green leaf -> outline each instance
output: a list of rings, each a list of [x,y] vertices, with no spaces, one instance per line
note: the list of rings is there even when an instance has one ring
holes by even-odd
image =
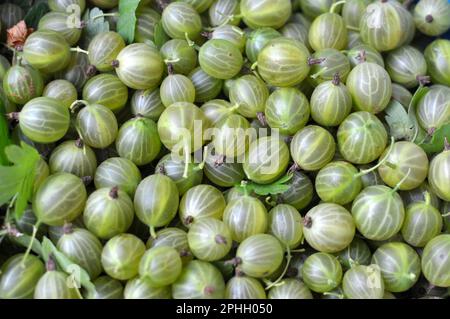
[[[168,35],[165,32],[162,26],[162,21],[160,21],[155,25],[154,34],[154,42],[158,48],[159,49],[170,39]]]
[[[28,248],[30,245],[32,238],[31,236],[22,233],[18,236],[10,236],[11,240],[15,242],[26,248]],[[38,255],[42,255],[42,247],[40,242],[39,242],[35,237],[31,246],[31,250]]]
[[[136,11],[139,5],[140,0],[119,0],[119,16],[117,26],[117,31],[124,39],[128,43],[132,43],[134,40],[136,24],[137,20],[136,15]]]
[[[10,145],[11,143],[9,135],[9,128],[8,123],[6,119],[6,113],[4,105],[2,98],[2,96],[0,96],[0,165],[8,165],[9,163],[5,151],[6,146]]]
[[[90,9],[86,9],[86,10],[83,16],[83,20],[86,26],[83,29],[82,37],[79,45],[85,49],[89,46],[90,41],[98,34],[104,32],[109,32],[110,28],[109,22],[105,20],[103,11],[96,7]]]
[[[16,145],[10,145],[5,148],[5,153],[10,162],[13,163],[13,166],[0,166],[0,206],[15,198],[14,206],[16,219],[19,219],[22,215],[32,195],[34,180],[36,172],[36,167],[40,157],[39,153],[34,148],[23,142],[22,142],[20,147]]]
[[[414,126],[414,133],[410,139],[410,141],[415,142],[418,136],[421,135],[421,129],[423,132],[423,130],[420,126],[417,120],[416,113],[416,109],[419,102],[429,90],[429,87],[419,86],[412,98],[412,99],[408,108],[408,114]]]
[[[404,139],[411,140],[414,134],[414,124],[411,118],[408,114],[404,107],[396,100],[391,100],[385,111],[386,114],[385,119],[389,127],[390,131],[390,135],[394,137],[397,140]]]
[[[50,10],[46,2],[39,2],[32,6],[25,16],[24,19],[26,23],[27,27],[35,29],[37,29],[40,19]]]
[[[430,154],[441,152],[444,148],[445,144],[445,139],[446,137],[449,142],[450,140],[450,124],[446,124],[435,131],[432,137],[429,141],[417,144],[427,153]]]
[[[52,242],[48,238],[44,236],[42,243],[44,259],[48,260],[50,253],[54,258],[60,268],[66,273],[74,276],[76,280],[79,280],[79,284],[87,290],[89,294],[95,293],[95,285],[91,281],[90,277],[86,270],[74,262],[64,254],[56,248]]]
[[[254,183],[252,182],[248,182],[242,185],[236,185],[237,189],[243,193],[248,192],[246,193],[254,192],[258,195],[262,196],[266,196],[271,194],[273,195],[282,193],[288,190],[290,186],[285,184],[293,177],[293,174],[287,174],[278,180],[270,184],[263,185]]]

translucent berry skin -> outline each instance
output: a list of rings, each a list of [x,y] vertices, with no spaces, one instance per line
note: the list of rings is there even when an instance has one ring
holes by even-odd
[[[450,176],[450,151],[448,150],[439,154],[431,161],[428,176],[428,180],[432,188],[437,196],[442,199],[446,201],[450,201],[450,184],[448,183]]]
[[[308,257],[305,261],[302,271],[303,275],[302,276],[304,282],[310,289],[316,292],[323,293],[331,290],[337,287],[341,282],[343,273],[342,268],[337,258],[331,254],[323,253],[315,253]]]
[[[414,21],[418,30],[421,32],[429,36],[438,36],[446,32],[450,27],[450,21],[448,18],[450,15],[450,5],[448,1],[442,0],[421,0],[414,8]]]
[[[239,48],[229,41],[221,39],[211,39],[201,46],[199,53],[199,63],[201,68],[208,74],[213,77],[220,79],[229,79],[237,75],[243,66],[243,58]]]
[[[308,59],[310,55],[309,51],[305,45],[297,41],[286,38],[277,38],[268,42],[258,55],[257,61],[258,71],[259,73],[266,83],[273,86],[288,87],[296,85],[303,81],[307,76],[310,70]]]
[[[428,45],[424,51],[424,55],[427,63],[428,71],[431,77],[433,83],[437,83],[445,85],[450,86],[450,60],[449,56],[450,48],[450,40],[442,39],[437,39]]]
[[[151,285],[157,288],[170,285],[176,281],[182,270],[182,262],[178,251],[173,248],[165,246],[155,247],[148,249],[140,260],[139,267],[139,274],[141,278],[148,280]]]
[[[96,67],[97,71],[104,72],[112,71],[114,67],[112,63],[123,48],[125,48],[125,43],[122,37],[117,33],[113,31],[103,32],[98,34],[90,41],[88,49],[88,57],[91,64]]]
[[[272,27],[277,29],[284,25],[291,15],[292,8],[291,1],[287,0],[259,0],[261,1],[253,0],[242,0],[240,6],[241,14],[246,25],[253,29],[264,27]]]
[[[362,266],[364,265],[359,265],[353,267],[344,274],[342,286],[345,297],[351,299],[382,299],[384,294],[384,282],[379,267],[376,265]]]
[[[46,30],[50,31],[54,31],[62,35],[69,45],[72,46],[76,44],[79,40],[82,32],[82,28],[72,27],[68,27],[69,23],[70,16],[65,12],[49,12],[44,15],[39,21],[38,28],[39,31]]]
[[[200,16],[198,12],[193,8],[191,4],[182,2],[175,2],[168,5],[164,10],[162,14],[162,25],[166,33],[173,39],[186,39],[186,34],[189,39],[193,40],[198,38],[202,29],[202,24]]]
[[[308,36],[311,47],[316,51],[327,48],[333,48],[339,50],[345,49],[347,45],[347,31],[344,20],[341,16],[335,13],[325,13],[316,18],[311,25]]]
[[[10,102],[21,105],[25,104],[32,99],[41,96],[43,91],[44,85],[43,79],[40,72],[30,67],[25,67],[18,65],[10,67],[4,76],[3,81],[3,89],[6,96]]]
[[[426,245],[422,254],[421,264],[423,273],[426,279],[432,284],[441,287],[450,287],[450,274],[448,270],[450,266],[450,235],[446,234],[442,234],[434,238]]]
[[[128,98],[128,88],[121,81],[118,77],[112,74],[100,74],[91,78],[85,83],[82,94],[84,100],[85,100],[91,104],[99,104],[104,106],[115,112],[121,110],[127,102]]]
[[[69,81],[61,79],[55,80],[50,82],[45,86],[41,96],[54,98],[58,100],[64,105],[69,108],[73,102],[77,99],[78,95],[76,87]]]
[[[225,295],[225,299],[266,299],[266,293],[261,283],[257,279],[249,277],[243,276],[236,276],[227,281]]]
[[[377,159],[385,149],[387,144],[387,133],[385,127],[379,119],[371,113],[360,111],[351,114],[343,121],[339,127],[337,135],[337,141],[340,154],[348,161],[355,164],[367,164]]]

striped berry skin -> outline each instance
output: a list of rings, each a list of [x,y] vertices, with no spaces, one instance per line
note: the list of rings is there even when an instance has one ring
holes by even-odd
[[[136,215],[145,225],[156,227],[161,227],[167,225],[175,216],[177,212],[179,204],[179,194],[176,184],[167,176],[160,174],[154,174],[156,175],[151,175],[142,180],[136,191],[134,199],[134,206]]]
[[[369,45],[364,44],[360,44],[351,48],[347,53],[347,56],[350,62],[351,68],[353,68],[357,65],[365,62],[369,62],[377,64],[384,68],[385,66],[384,60],[382,55],[375,49]]]
[[[222,219],[223,214],[226,204],[223,194],[216,188],[210,185],[202,184],[203,185],[198,185],[191,188],[185,193],[181,199],[179,207],[179,215],[180,219],[185,226],[189,228],[193,222],[206,218],[214,218],[219,220]]]
[[[55,142],[62,138],[68,132],[70,121],[70,117],[69,110],[55,99],[47,97],[39,97],[31,100],[24,106],[19,114],[19,125],[22,132],[26,136],[32,141],[45,144]]]
[[[348,0],[343,4],[341,13],[342,17],[345,22],[346,26],[350,27],[351,29],[355,29],[359,28],[360,23],[361,19],[364,14],[367,7],[371,2],[371,0]]]
[[[156,233],[156,238],[150,237],[146,244],[147,248],[157,247],[164,246],[172,247],[178,251],[181,257],[184,266],[188,262],[193,258],[188,242],[187,233],[183,230],[178,228],[172,227],[167,227],[160,230]]]
[[[59,80],[54,80],[50,82],[45,86],[41,96],[54,98],[58,100],[65,106],[69,108],[75,100],[77,100],[78,95],[76,87],[69,81],[62,79],[57,79]]]
[[[0,297],[3,299],[29,299],[33,297],[35,287],[40,278],[44,274],[45,270],[44,265],[40,259],[33,255],[29,255],[24,259],[24,254],[17,254],[6,260],[2,266],[2,276],[0,279]]]
[[[292,140],[290,145],[291,155],[296,164],[301,168],[308,171],[315,171],[320,169],[330,162],[335,154],[336,144],[332,135],[322,127],[314,125],[309,125],[298,132]]]
[[[266,137],[262,137],[252,142],[249,147],[243,166],[244,171],[248,179],[260,184],[267,184],[275,181],[283,175],[289,163],[290,158],[289,149],[285,142],[279,139],[279,137],[270,136]]]
[[[231,187],[237,184],[244,179],[245,175],[243,169],[242,164],[238,163],[227,163],[226,158],[224,160],[222,155],[214,154],[208,154],[205,162],[204,171],[205,176],[214,184],[221,187]]]
[[[141,259],[145,252],[145,244],[137,237],[131,234],[120,234],[107,241],[103,248],[101,256],[101,261],[104,271],[111,277],[118,280],[128,280],[138,275],[139,265]]]
[[[399,3],[396,1],[379,1],[369,5],[361,19],[360,25],[359,27],[361,36],[364,42],[370,45],[380,52],[389,51],[397,48],[408,42],[410,38],[410,33],[413,32],[415,27],[412,15]]]
[[[320,198],[324,201],[344,205],[351,203],[360,192],[363,187],[361,177],[358,176],[359,171],[356,167],[349,163],[344,161],[338,161],[336,162],[332,162],[328,164],[320,170],[316,177],[315,184],[315,189]]]
[[[87,293],[84,298],[91,299],[123,299],[123,287],[121,283],[117,280],[113,279],[108,276],[101,276],[94,280],[93,283],[95,287],[95,293]]]
[[[117,76],[110,74],[99,74],[87,81],[83,89],[83,100],[85,100],[91,104],[99,104],[105,106],[115,112],[121,110],[127,102],[128,98],[128,88],[121,82]]]
[[[342,286],[345,297],[349,299],[382,299],[384,294],[384,289],[385,287],[381,272],[377,265],[370,265],[368,266],[358,265],[353,267],[344,274]]]
[[[196,92],[195,97],[195,102],[201,103],[202,102],[206,102],[215,98],[219,95],[222,90],[223,84],[223,80],[211,76],[204,71],[200,66],[190,72],[188,76],[194,85]]]
[[[245,47],[246,41],[246,39],[245,32],[237,26],[232,26],[227,24],[227,25],[220,26],[214,29],[214,30],[211,34],[211,39],[221,39],[226,40],[232,43],[243,53]]]
[[[116,117],[110,109],[100,104],[89,104],[78,113],[76,120],[77,125],[85,143],[92,147],[100,149],[106,148],[114,142],[118,134],[118,125]]]
[[[421,99],[417,105],[416,111],[417,119],[419,123],[422,128],[429,131],[435,129],[439,128],[446,124],[450,124],[450,88],[446,86],[440,85],[435,85],[430,88],[428,93]]]
[[[190,226],[187,237],[190,249],[193,255],[197,258],[204,261],[216,261],[225,257],[231,249],[232,245],[231,233],[225,223],[215,218],[206,217],[204,218],[198,219]]]
[[[90,42],[88,48],[88,56],[90,64],[94,66],[97,70],[101,72],[105,72],[112,71],[114,67],[112,63],[123,48],[125,48],[125,42],[121,36],[117,33],[113,31],[98,33]]]
[[[163,103],[165,107],[168,107],[174,103],[179,102],[186,102],[193,103],[195,100],[195,88],[191,80],[187,77],[183,75],[178,74],[174,74],[166,77],[161,84],[160,89],[160,96]]]
[[[122,49],[113,63],[117,65],[115,69],[118,77],[127,87],[134,89],[151,89],[157,87],[161,82],[164,71],[164,63],[160,53],[157,49],[147,44],[141,43],[133,43]]]
[[[352,113],[343,121],[339,127],[337,135],[338,148],[341,155],[348,161],[354,164],[367,164],[377,159],[385,149],[387,145],[387,133],[385,128],[381,121],[375,116],[368,112],[359,111],[359,112]]]
[[[300,7],[305,16],[309,19],[312,20],[322,14],[330,11],[331,7],[333,4],[333,0],[304,0],[300,2]]]
[[[177,157],[173,158],[171,153],[163,156],[157,164],[155,169],[155,173],[162,173],[167,176],[174,181],[178,189],[180,195],[182,195],[194,186],[201,184],[203,177],[203,171],[200,166],[194,163],[194,160],[191,156],[191,160],[187,166],[187,177],[183,177],[186,168],[185,162]]]
[[[309,42],[314,51],[317,51],[322,49],[331,48],[341,50],[345,49],[347,45],[347,31],[345,23],[343,18],[339,14],[333,13],[324,13],[314,19],[309,30]]]
[[[194,47],[190,46],[188,42],[184,39],[173,39],[163,44],[160,50],[162,57],[170,63],[174,69],[175,73],[179,74],[188,75],[197,65],[197,52]]]
[[[450,27],[450,22],[448,18],[450,15],[450,2],[443,0],[423,0],[418,2],[414,9],[414,21],[417,28],[420,32],[429,36],[438,36],[446,32]]]
[[[385,163],[378,168],[378,172],[385,183],[391,187],[395,187],[404,178],[398,190],[411,190],[420,186],[425,180],[427,176],[429,163],[427,155],[422,148],[411,142],[403,141],[394,143],[392,151],[388,154],[388,149],[380,156],[380,160],[382,160],[387,156]],[[404,179],[405,177],[408,173],[408,177]]]
[[[170,285],[176,281],[182,270],[182,262],[178,251],[173,248],[165,246],[155,247],[148,249],[140,260],[139,267],[139,275],[150,282],[153,287],[162,287]]]
[[[244,75],[236,80],[230,89],[229,94],[231,105],[238,105],[237,112],[243,116],[249,118],[256,118],[259,112],[264,112],[267,100],[269,96],[269,91],[264,82],[254,75]]]
[[[309,73],[310,69],[308,62],[310,55],[309,51],[305,45],[300,42],[290,39],[281,37],[270,40],[259,54],[257,60],[258,72],[265,82],[271,86],[286,87],[294,86],[301,83],[306,78]]]
[[[427,65],[424,57],[422,53],[414,47],[407,45],[390,52],[386,58],[386,69],[393,81],[407,88],[413,88],[419,85],[418,77],[427,75]]]
[[[131,107],[131,111],[133,115],[137,116],[138,114],[142,116],[150,119],[154,121],[157,121],[165,108],[161,100],[159,87],[155,89],[143,90],[136,90],[133,94],[130,101]]]
[[[282,284],[271,288],[268,293],[268,299],[313,299],[313,295],[309,289],[302,281],[291,278],[287,278],[289,279],[284,279]]]
[[[3,89],[6,96],[10,102],[22,105],[35,98],[41,96],[44,88],[44,83],[41,74],[36,70],[30,67],[25,67],[18,65],[10,67],[4,76],[3,81]]]
[[[320,204],[308,211],[304,218],[304,224],[303,231],[306,242],[315,249],[321,252],[330,253],[341,251],[349,245],[353,239],[355,232],[355,224],[351,215],[344,207],[336,204],[327,203],[325,204]]]
[[[450,234],[442,234],[432,239],[424,248],[421,261],[422,271],[426,279],[432,284],[441,287],[450,287],[450,274],[448,270],[450,267]]]
[[[238,268],[247,275],[256,278],[263,278],[269,276],[279,268],[282,263],[284,250],[278,240],[274,236],[266,234],[257,234],[245,239],[239,246],[236,253],[236,256],[240,261]]]
[[[313,92],[310,100],[311,106],[311,118],[317,123],[322,126],[339,126],[350,113],[352,108],[352,99],[349,90],[344,84],[336,80],[328,81],[323,82],[316,87]]]
[[[355,237],[351,243],[343,250],[337,253],[336,255],[344,270],[347,270],[351,268],[355,265],[370,265],[371,261],[372,254],[368,245],[365,241],[357,237]]]
[[[102,162],[97,168],[94,178],[94,182],[97,189],[107,187],[111,188],[117,186],[125,192],[131,197],[133,197],[136,189],[142,178],[139,170],[133,162],[127,159],[120,157],[112,157]]]
[[[66,229],[66,231],[60,238],[57,244],[57,248],[71,260],[81,267],[86,270],[92,280],[98,277],[103,271],[101,263],[101,254],[103,246],[98,238],[93,234],[87,230],[80,228],[76,228],[74,229]]]
[[[225,284],[223,276],[217,267],[210,263],[198,260],[192,260],[183,269],[181,274],[172,286],[172,297],[175,299],[223,299],[225,294]]]
[[[240,4],[240,12],[246,25],[253,29],[264,27],[272,27],[275,29],[282,27],[290,17],[292,9],[291,1],[287,0],[242,0]]]
[[[87,229],[100,239],[109,239],[115,236],[126,232],[131,226],[134,216],[134,209],[132,199],[124,192],[114,186],[109,188],[100,188],[90,194],[87,200],[83,215],[83,221]]]
[[[199,63],[201,68],[210,76],[223,80],[232,78],[238,74],[243,65],[243,58],[239,48],[229,41],[221,39],[211,39],[201,46],[199,53]]]
[[[164,10],[162,14],[161,22],[165,32],[173,39],[186,39],[186,35],[189,39],[194,40],[198,38],[202,29],[202,23],[201,18],[198,12],[193,8],[191,4],[183,2],[173,2],[168,5]]]
[[[415,250],[405,243],[397,242],[393,242],[382,245],[375,251],[372,257],[372,264],[375,264],[379,266],[386,290],[390,292],[402,292],[409,289],[418,281],[421,270],[420,259]]]
[[[81,28],[73,27],[68,27],[69,25],[68,21],[72,18],[65,12],[50,12],[42,16],[38,24],[38,30],[41,31],[45,30],[50,31],[54,31],[58,33],[63,36],[67,43],[71,46],[75,45],[79,40],[81,36],[82,30]]]
[[[450,201],[450,185],[448,182],[450,178],[450,150],[446,150],[439,154],[431,161],[428,176],[428,180],[435,194],[440,198],[446,201]]]
[[[39,188],[33,201],[33,210],[39,222],[52,226],[62,226],[65,222],[70,222],[79,216],[82,212],[84,208],[87,196],[86,190],[84,185],[80,178],[74,175],[67,173],[56,173],[48,177]]]
[[[341,282],[343,274],[342,267],[337,258],[330,254],[321,252],[310,255],[305,261],[302,270],[302,277],[305,284],[313,291],[321,293],[327,292],[337,287]]]
[[[327,48],[316,51],[312,56],[312,58],[322,62],[316,63],[311,66],[310,77],[309,81],[315,86],[325,81],[333,80],[337,74],[341,81],[345,83],[348,75],[351,69],[349,59],[341,52],[335,49],[331,48]]]
[[[292,249],[297,247],[303,239],[303,229],[302,218],[299,212],[292,206],[285,204],[279,204],[272,209],[269,213],[269,232],[273,235],[285,246],[287,246]]]
[[[309,119],[310,111],[309,102],[305,95],[295,88],[282,88],[273,92],[267,99],[265,107],[265,114],[268,125],[273,129],[279,129],[280,134],[289,135],[293,135],[298,131],[305,126]]]
[[[72,83],[76,88],[78,92],[82,91],[84,85],[88,79],[92,77],[92,75],[87,73],[88,68],[90,64],[87,55],[83,53],[79,52],[72,52],[68,65],[60,71],[55,73],[55,77],[58,79],[63,79],[68,81]]]
[[[13,27],[15,25],[20,21],[24,19],[25,13],[22,8],[18,5],[13,3],[11,3],[5,2],[7,3],[2,3],[0,6],[0,21],[2,29],[0,30],[5,30],[4,32],[8,29]]]
[[[214,148],[217,154],[223,155],[229,158],[233,158],[240,157],[248,150],[249,144],[252,140],[252,137],[248,137],[245,135],[250,126],[250,124],[246,118],[238,114],[231,114],[216,124],[214,128],[217,128],[213,141]]]
[[[84,0],[48,0],[48,5],[51,11],[62,12],[66,12],[67,8],[72,5],[76,5],[80,8],[80,12],[84,12],[86,5],[86,1]]]
[[[144,6],[137,9],[136,14],[137,21],[136,22],[136,26],[134,38],[134,42],[140,43],[144,43],[147,41],[154,41],[155,26],[159,23],[161,19],[161,15],[156,11],[150,8]]]
[[[284,37],[293,39],[298,41],[304,44],[310,49],[310,47],[308,39],[308,28],[303,24],[299,22],[290,22],[286,24],[279,30]]]
[[[232,238],[235,241],[240,242],[253,235],[264,233],[267,231],[268,227],[269,219],[266,208],[259,199],[247,196],[243,196],[235,200],[229,202],[226,207],[223,214],[223,220],[231,232]]]
[[[365,237],[372,240],[387,240],[399,232],[403,224],[405,217],[405,211],[403,203],[400,196],[395,190],[385,186],[379,185],[377,186],[371,186],[366,188],[357,196],[353,202],[351,210],[356,226],[360,233]]]
[[[428,197],[425,202],[417,202],[412,204],[407,207],[405,219],[401,231],[404,241],[415,247],[423,247],[432,239],[441,233],[443,225],[443,219],[438,209],[432,206]]]
[[[211,5],[208,10],[208,14],[210,25],[216,27],[225,24],[229,20],[228,24],[233,25],[238,25],[241,20],[241,16],[239,15],[240,11],[240,4],[239,0],[215,0]]]
[[[272,28],[268,27],[260,28],[252,31],[247,38],[245,52],[247,57],[252,63],[256,62],[258,56],[260,52],[270,40],[283,36],[276,30]]]
[[[138,117],[131,119],[124,123],[119,130],[115,144],[117,151],[120,156],[130,160],[135,164],[139,166],[147,164],[154,160],[161,150],[161,142],[159,138],[155,122],[149,119],[141,117]]]
[[[227,282],[225,292],[225,299],[266,299],[266,293],[261,283],[257,279],[245,276],[234,276]]]
[[[54,31],[36,31],[27,38],[23,48],[23,56],[28,63],[35,68],[44,72],[48,72],[53,73],[64,69],[69,64],[70,58],[70,49],[68,44],[62,35]]]
[[[428,71],[431,77],[433,83],[446,85],[449,86],[450,84],[450,61],[449,57],[450,47],[450,40],[444,39],[437,39],[428,45],[424,51],[424,55],[427,63]]]
[[[135,278],[128,280],[125,286],[123,294],[125,299],[172,299],[171,292],[171,287],[169,286],[161,287],[157,288],[152,285],[145,279],[140,278],[135,276]]]
[[[74,140],[64,142],[55,148],[51,154],[49,161],[49,166],[51,174],[58,172],[64,172],[73,174],[81,178],[87,176],[93,177],[97,167],[97,160],[94,151],[88,146],[83,144],[82,140],[72,141]]]
[[[392,94],[392,83],[387,71],[379,65],[374,63],[367,62],[359,64],[352,69],[348,76],[346,85],[349,90],[353,100],[356,110],[361,111],[365,111],[376,114],[384,110],[390,101]]]
[[[41,277],[36,285],[34,292],[34,299],[81,299],[81,295],[77,288],[67,284],[69,281],[69,275],[61,271],[51,270],[53,271],[48,271]]]
[[[303,173],[299,171],[294,171],[291,179],[286,184],[289,188],[285,191],[279,194],[274,195],[273,197],[276,202],[290,205],[294,207],[298,210],[300,210],[308,206],[312,200],[314,193],[314,188],[312,183],[309,177]]]

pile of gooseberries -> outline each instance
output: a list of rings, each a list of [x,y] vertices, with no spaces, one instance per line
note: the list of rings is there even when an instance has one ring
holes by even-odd
[[[124,31],[121,0],[49,0],[33,32],[12,41],[11,36],[28,11],[8,0],[0,6],[0,90],[0,177],[0,286],[0,298],[73,299],[315,299],[449,298],[450,290],[450,6],[447,0],[400,1],[396,0],[177,0],[141,1],[134,13],[135,25]],[[79,7],[80,25],[70,26],[67,6]],[[38,155],[31,166],[18,150],[26,146]],[[83,277],[71,284],[74,266]],[[9,189],[15,187],[19,190],[10,197]],[[101,15],[92,18],[93,8]]]

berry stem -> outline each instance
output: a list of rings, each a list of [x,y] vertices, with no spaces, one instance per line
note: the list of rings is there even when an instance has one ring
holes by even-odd
[[[76,48],[70,48],[71,53],[72,52],[83,53],[87,55],[88,53],[89,55],[89,52],[80,48],[78,45]]]
[[[395,141],[394,137],[391,137],[391,143],[388,151],[381,161],[376,165],[368,169],[364,170],[362,170],[357,174],[353,177],[357,178],[367,174],[375,170],[381,166],[381,165],[385,164],[387,160],[393,149],[393,148]]]
[[[406,181],[409,176],[411,172],[411,168],[408,168],[408,172],[405,175],[397,184],[392,190],[392,193],[394,193],[398,191],[402,184]]]
[[[65,223],[63,226],[63,233],[65,234],[69,234],[73,233],[74,227],[73,229],[73,224],[71,223]]]
[[[319,76],[328,71],[328,67],[324,67],[324,68],[320,70],[314,74],[310,76],[313,79],[317,79]]]
[[[112,187],[109,193],[109,196],[113,199],[117,199],[118,197],[118,190],[119,190],[118,186],[113,186],[115,187]]]
[[[348,25],[346,25],[346,28],[351,31],[360,32],[360,28]]]
[[[202,156],[202,162],[194,168],[197,170],[202,170],[204,168],[208,154],[208,146],[207,144],[204,148]]]
[[[72,112],[70,113],[75,113],[77,109],[80,105],[85,106],[89,105],[89,103],[87,101],[83,100],[76,100],[70,105],[69,110]]]
[[[431,203],[431,197],[429,192],[427,191],[424,192],[425,205],[429,206]]]
[[[339,73],[337,71],[333,77],[332,84],[336,86],[339,86],[340,82],[341,82]]]
[[[287,244],[286,249],[287,254],[286,259],[286,265],[279,277],[273,282],[268,285],[265,289],[266,290],[268,290],[273,287],[280,283],[287,272],[289,268],[292,257],[290,249],[290,248]]]
[[[41,223],[39,220],[38,220],[34,226],[33,224],[33,231],[31,236],[29,245],[28,246],[22,259],[22,265],[25,266],[25,262],[30,253],[34,242],[36,238],[37,231]]]
[[[346,0],[341,0],[343,1],[339,1],[333,4],[331,7],[329,12],[331,13],[335,13],[336,8],[342,4],[345,4],[346,2]]]
[[[257,118],[259,122],[260,122],[263,127],[267,126],[267,123],[265,115],[263,112],[257,112]]]
[[[156,239],[157,237],[157,233],[156,235],[155,227],[153,226],[151,226],[149,227],[151,238]]]
[[[114,13],[106,13],[94,16],[92,19],[92,21],[94,21],[99,18],[104,17],[118,17],[121,15],[117,12],[112,12]]]
[[[425,86],[427,84],[431,83],[430,76],[422,75],[417,75],[416,78],[419,83],[420,86]]]

